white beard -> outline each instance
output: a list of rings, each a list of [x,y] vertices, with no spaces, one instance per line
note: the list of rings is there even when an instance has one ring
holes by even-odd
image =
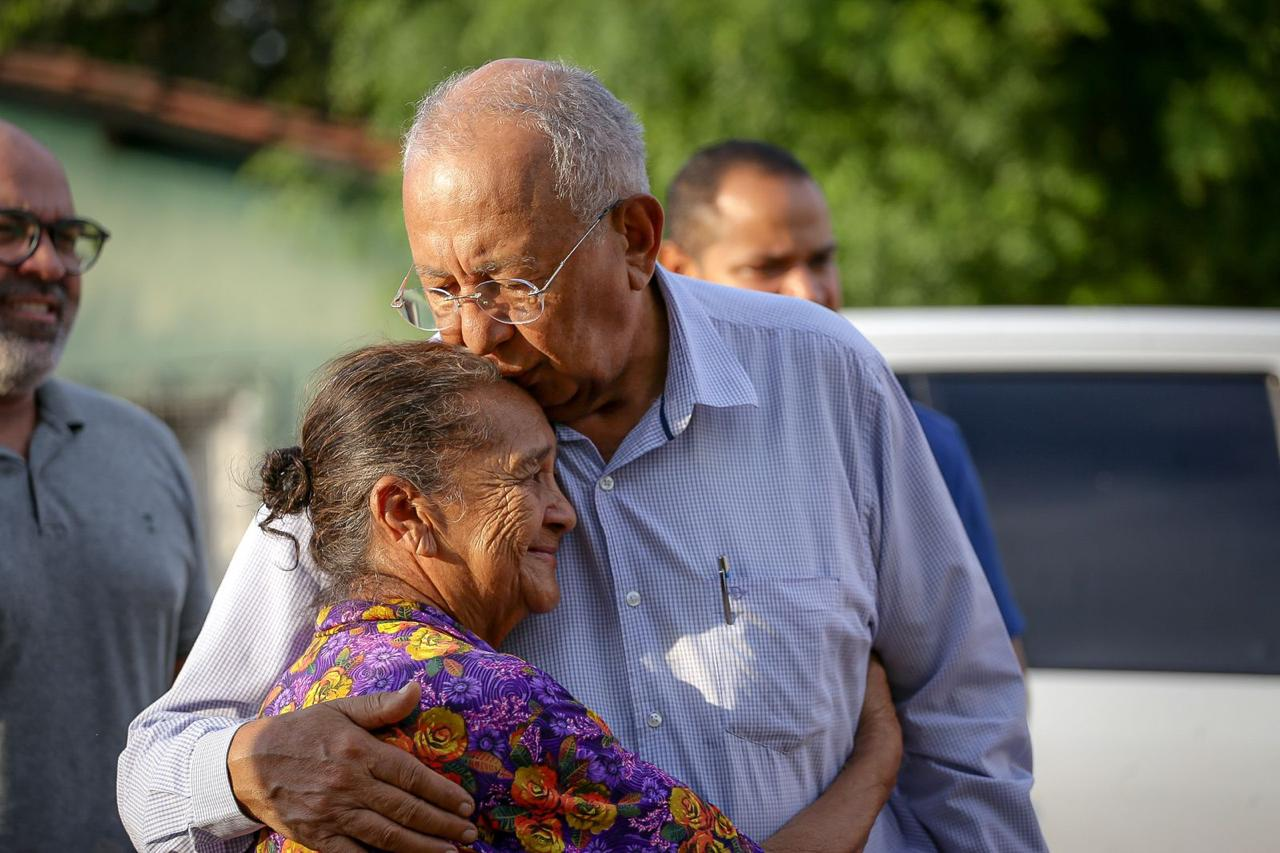
[[[61,329],[54,341],[35,341],[8,331],[0,330],[0,397],[33,390],[49,376],[58,364],[67,340],[66,329]]]

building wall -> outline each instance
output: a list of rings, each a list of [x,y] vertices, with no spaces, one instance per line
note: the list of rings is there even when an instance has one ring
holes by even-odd
[[[187,450],[200,491],[207,528],[210,575],[217,581],[257,504],[244,485],[265,448],[291,443],[307,376],[329,356],[380,338],[409,336],[414,333],[388,306],[409,259],[405,236],[390,227],[361,243],[349,236],[371,230],[349,227],[348,214],[328,203],[288,204],[269,187],[244,177],[238,164],[179,151],[115,144],[99,120],[0,98],[0,116],[28,130],[55,152],[66,168],[79,213],[102,222],[112,235],[99,262],[86,277],[79,317],[59,372],[65,377],[132,399],[167,419]]]

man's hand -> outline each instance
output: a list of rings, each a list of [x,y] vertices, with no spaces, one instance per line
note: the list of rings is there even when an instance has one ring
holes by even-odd
[[[865,845],[878,815],[894,789],[903,749],[901,731],[884,668],[876,654],[870,656],[865,696],[856,734],[854,751],[830,787],[813,803],[798,813],[762,845],[767,853],[859,853]]]
[[[371,735],[369,731],[400,722],[417,708],[421,693],[416,681],[397,691],[330,701],[278,717],[260,719],[243,725],[232,739],[226,762],[233,792],[245,813],[300,844],[327,853],[357,853],[367,846],[398,853],[443,853],[475,839],[477,831],[465,817],[472,814],[475,805],[463,789],[427,768],[416,757]]]

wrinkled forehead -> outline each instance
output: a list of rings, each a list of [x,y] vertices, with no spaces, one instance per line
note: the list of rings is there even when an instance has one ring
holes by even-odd
[[[549,448],[554,449],[555,435],[543,411],[528,392],[508,380],[504,380],[479,390],[474,399],[483,421],[484,444],[480,449],[485,452],[500,451],[505,455],[526,458],[536,456]]]
[[[494,251],[520,251],[535,255],[541,246],[558,246],[576,221],[566,202],[557,197],[554,166],[549,143],[540,136],[501,125],[489,134],[477,133],[469,144],[448,146],[419,157],[406,168],[402,188],[406,231],[416,259],[421,262],[464,258],[470,260]]]

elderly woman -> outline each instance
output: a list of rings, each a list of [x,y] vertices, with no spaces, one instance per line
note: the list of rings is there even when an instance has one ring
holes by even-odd
[[[422,685],[419,711],[380,734],[466,789],[477,805],[478,850],[618,850],[741,851],[761,849],[687,787],[616,743],[604,722],[543,671],[494,649],[523,617],[557,605],[556,554],[559,541],[575,524],[574,512],[554,480],[555,438],[542,412],[525,392],[500,378],[495,368],[478,357],[436,343],[377,344],[332,361],[303,419],[301,446],[269,453],[261,468],[267,528],[280,515],[309,510],[315,529],[309,547],[329,582],[311,646],[281,677],[265,699],[262,714],[268,717],[344,696],[397,689],[414,679]],[[258,850],[301,849],[265,829]]]

